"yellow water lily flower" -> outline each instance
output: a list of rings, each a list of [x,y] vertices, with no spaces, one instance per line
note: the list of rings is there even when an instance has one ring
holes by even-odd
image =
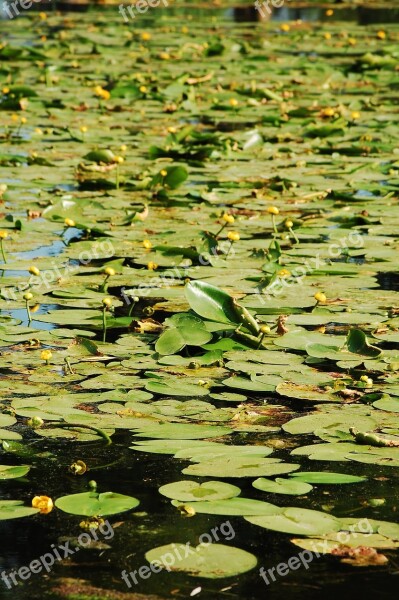
[[[240,235],[238,232],[230,231],[227,234],[227,238],[232,242],[241,240],[240,239]]]
[[[38,267],[34,266],[30,266],[28,270],[30,274],[35,275],[33,276],[38,276],[40,273],[40,271]]]
[[[52,352],[49,350],[43,350],[40,355],[40,357],[41,359],[46,361],[47,363],[52,357]]]
[[[314,297],[318,304],[319,303],[325,303],[327,299],[326,295],[322,292],[317,292],[314,296]]]
[[[108,100],[110,97],[110,93],[109,91],[102,88],[103,87],[99,85],[94,88],[94,90],[95,94],[105,100]]]
[[[267,212],[270,214],[274,215],[278,215],[280,211],[279,210],[276,206],[270,206],[267,208]]]
[[[50,497],[46,496],[35,496],[32,500],[32,507],[35,508],[39,509],[40,513],[42,514],[46,514],[50,513],[53,509],[54,506],[53,501]]]
[[[77,460],[69,467],[69,471],[75,475],[82,475],[87,472],[88,469],[86,464],[81,460]]]
[[[222,220],[226,222],[228,224],[233,224],[235,220],[234,216],[227,213],[224,213],[222,217]]]
[[[288,269],[284,268],[277,272],[277,275],[282,278],[283,278],[287,277],[291,275],[291,273]]]

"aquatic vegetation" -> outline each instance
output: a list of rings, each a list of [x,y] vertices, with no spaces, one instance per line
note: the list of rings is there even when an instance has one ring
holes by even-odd
[[[168,570],[168,590],[183,589],[184,574],[208,580],[232,576],[245,583],[263,556],[266,543],[328,554],[352,565],[392,567],[399,543],[395,475],[399,462],[399,341],[398,270],[399,183],[397,91],[398,29],[396,24],[360,26],[336,20],[333,12],[322,22],[232,22],[215,6],[218,16],[211,24],[201,16],[181,22],[182,13],[175,6],[151,16],[151,29],[126,26],[116,8],[79,14],[51,14],[11,20],[0,47],[0,165],[2,169],[0,229],[1,477],[6,499],[0,501],[0,520],[22,519],[25,527],[38,523],[63,537],[70,528],[98,528],[104,517],[115,516],[124,556],[108,553],[107,564],[117,575],[136,559]],[[234,537],[202,543],[204,524],[215,525],[220,516],[234,518]],[[164,558],[189,539],[192,551],[171,566]],[[364,517],[372,530],[361,531],[358,522]],[[214,598],[220,588],[208,587]]]

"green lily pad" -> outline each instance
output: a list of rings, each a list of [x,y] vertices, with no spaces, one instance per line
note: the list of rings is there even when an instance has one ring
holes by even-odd
[[[204,461],[187,467],[182,472],[187,475],[218,477],[249,477],[270,476],[282,474],[291,472],[299,468],[299,464],[292,464],[279,462],[278,459],[270,459],[254,457],[235,457],[233,458],[227,457]]]
[[[87,516],[92,517],[96,517],[107,516],[131,510],[139,505],[139,500],[133,497],[111,492],[98,493],[96,492],[85,492],[81,493],[69,495],[58,498],[55,502],[55,506],[61,510],[70,514]]]
[[[188,547],[187,544],[176,542],[155,548],[147,552],[145,556],[148,562],[163,566],[166,570],[171,571],[184,572],[192,576],[214,579],[237,576],[254,568],[257,563],[256,557],[250,553],[235,547],[221,544],[216,544],[200,545],[195,548]]]
[[[27,516],[31,516],[38,513],[40,511],[34,508],[23,505],[23,501],[15,500],[0,500],[0,520],[5,520],[18,518],[22,518]]]
[[[367,477],[354,476],[341,473],[323,472],[298,472],[293,474],[290,476],[299,481],[311,484],[343,484],[356,483],[366,481]]]
[[[191,481],[185,480],[164,485],[159,488],[159,492],[166,497],[176,500],[184,502],[206,500],[217,500],[231,498],[238,495],[241,490],[237,487],[223,482],[213,481],[201,484]]]
[[[188,502],[182,503],[176,500],[172,500],[172,505],[178,508],[189,507],[197,513],[233,516],[258,515],[272,515],[280,513],[282,509],[270,503],[253,499],[241,498],[217,499],[206,501],[199,501],[192,504]]]
[[[291,495],[301,495],[308,494],[313,488],[313,486],[301,480],[301,481],[292,480],[281,478],[277,478],[274,480],[263,478],[257,478],[252,484],[254,488],[271,493]]]
[[[0,480],[5,480],[17,478],[25,476],[29,471],[31,467],[26,465],[12,466],[0,465]]]
[[[341,525],[340,521],[334,517],[324,512],[299,508],[290,507],[284,509],[280,514],[268,516],[245,517],[246,520],[253,524],[264,528],[291,534],[302,535],[318,535],[339,530]]]

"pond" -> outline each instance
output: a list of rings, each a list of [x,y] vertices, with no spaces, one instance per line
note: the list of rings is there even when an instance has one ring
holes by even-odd
[[[398,247],[399,241],[398,10],[394,2],[346,3],[286,2],[263,20],[251,3],[140,2],[132,15],[120,3],[101,5],[43,3],[0,22],[0,527],[0,597],[5,599],[94,600],[157,600],[185,598],[240,600],[285,599],[388,598],[398,573],[399,359]]]

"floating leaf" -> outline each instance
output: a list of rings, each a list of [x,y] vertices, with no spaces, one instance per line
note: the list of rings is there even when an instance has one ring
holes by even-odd
[[[28,473],[31,467],[26,465],[12,466],[0,465],[0,480],[5,480],[17,478],[22,477]]]
[[[265,478],[258,478],[251,484],[257,489],[271,493],[291,495],[301,495],[308,494],[313,489],[312,485],[301,480],[302,481],[291,480],[282,478],[278,478],[274,480],[270,480]]]
[[[65,512],[76,515],[82,515],[92,517],[99,517],[112,515],[131,510],[139,505],[139,500],[133,497],[111,492],[98,493],[96,492],[84,492],[65,496],[58,498],[55,502],[55,506]]]
[[[280,514],[268,516],[250,517],[245,517],[246,520],[255,525],[276,531],[299,535],[318,535],[339,530],[341,525],[339,520],[328,514],[320,511],[290,507],[284,509]]]
[[[236,457],[232,458],[228,457],[220,458],[201,462],[187,467],[182,472],[187,475],[218,477],[249,477],[270,476],[287,473],[298,469],[300,465],[279,462],[278,459],[266,459],[248,456],[250,457]]]
[[[30,507],[24,506],[23,501],[15,500],[0,500],[0,520],[4,520],[11,519],[20,518],[37,514],[40,510]]]
[[[190,547],[186,544],[176,542],[152,549],[144,555],[149,563],[160,564],[168,571],[172,571],[185,572],[192,576],[213,579],[235,576],[250,570],[256,566],[257,560],[255,556],[241,549],[221,544],[210,544],[200,545],[195,548]]]
[[[169,498],[184,502],[206,500],[216,500],[230,498],[238,495],[241,490],[237,487],[223,482],[213,481],[206,483],[200,484],[193,481],[184,480],[164,485],[159,488],[159,492],[163,495]]]
[[[349,475],[341,473],[325,472],[298,472],[293,474],[290,476],[299,481],[311,484],[345,484],[363,482],[368,478],[357,476]]]

